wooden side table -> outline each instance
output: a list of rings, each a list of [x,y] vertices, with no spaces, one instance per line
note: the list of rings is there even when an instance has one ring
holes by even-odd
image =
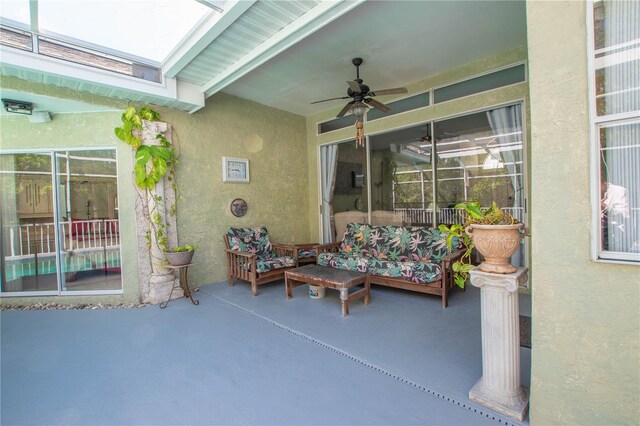
[[[190,289],[189,289],[187,273],[188,271],[188,267],[192,265],[192,263],[188,264],[179,266],[167,265],[164,266],[165,268],[179,271],[178,286],[174,285],[172,288],[168,299],[160,304],[160,308],[163,309],[167,306],[170,300],[174,289],[182,288],[184,295],[184,297],[188,297],[194,305],[198,305],[200,300],[194,300],[192,297],[192,293]]]

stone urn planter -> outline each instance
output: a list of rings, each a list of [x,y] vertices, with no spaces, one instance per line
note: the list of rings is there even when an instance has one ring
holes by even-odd
[[[476,249],[484,256],[485,261],[478,266],[481,271],[493,273],[506,274],[514,273],[516,268],[510,264],[510,258],[518,249],[520,245],[520,240],[528,234],[528,229],[521,223],[510,225],[493,225],[471,224],[464,230],[472,239]]]
[[[181,266],[190,264],[194,255],[195,251],[191,250],[192,251],[172,252],[166,252],[165,254],[168,261],[170,265],[175,266]]]

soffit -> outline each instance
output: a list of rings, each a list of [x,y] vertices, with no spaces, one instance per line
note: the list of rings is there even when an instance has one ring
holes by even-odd
[[[174,98],[154,95],[140,91],[135,91],[125,88],[120,88],[74,77],[56,74],[56,75],[9,64],[2,62],[0,65],[0,72],[2,76],[13,77],[32,82],[39,83],[61,88],[65,88],[106,97],[162,106],[189,112],[193,110],[197,105],[189,102],[185,102]]]
[[[287,1],[260,0],[251,7],[210,44],[194,59],[177,74],[177,79],[201,86],[227,70],[255,49],[275,36],[286,27],[320,4],[321,0]]]

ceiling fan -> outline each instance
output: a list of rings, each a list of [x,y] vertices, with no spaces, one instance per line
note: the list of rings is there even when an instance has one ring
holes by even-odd
[[[356,79],[351,81],[347,81],[348,87],[347,92],[347,96],[331,98],[313,102],[311,104],[341,99],[347,99],[352,98],[337,115],[336,117],[341,117],[353,109],[358,109],[361,111],[365,111],[371,106],[383,112],[390,112],[390,107],[372,98],[376,96],[396,94],[404,94],[409,93],[405,87],[386,89],[372,91],[363,81],[360,77],[359,68],[363,62],[362,58],[354,58],[352,61],[353,65],[356,66]]]

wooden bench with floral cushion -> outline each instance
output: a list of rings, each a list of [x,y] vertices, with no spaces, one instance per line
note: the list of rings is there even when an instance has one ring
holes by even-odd
[[[455,237],[453,245],[457,250],[452,253],[447,247],[446,241],[447,235],[434,228],[423,227],[377,226],[367,224],[349,223],[346,228],[342,241],[318,246],[318,265],[354,271],[365,272],[370,274],[370,283],[441,296],[443,308],[448,306],[448,292],[454,285],[452,270],[452,263],[462,255],[462,243]]]
[[[256,297],[258,285],[283,279],[285,271],[296,266],[296,260],[293,247],[279,244],[272,244],[269,239],[268,232],[265,227],[256,227],[252,228],[230,228],[224,238],[228,263],[228,282],[232,287],[235,279],[250,281],[252,294]]]

